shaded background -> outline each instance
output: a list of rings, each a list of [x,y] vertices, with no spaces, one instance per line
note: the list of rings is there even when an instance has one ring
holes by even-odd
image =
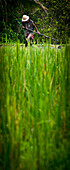
[[[19,38],[20,42],[24,42],[24,36],[22,28],[22,22],[21,24],[22,15],[25,14],[29,15],[32,20],[33,20],[37,27],[40,32],[47,35],[55,38],[60,40],[60,42],[64,43],[69,41],[70,33],[69,28],[69,24],[70,6],[70,2],[67,0],[61,0],[57,1],[53,0],[39,0],[41,1],[35,0],[30,0],[26,1],[20,0],[0,0],[0,37],[0,41],[3,42],[5,41],[7,35],[8,42],[9,41],[16,41],[18,37],[18,40]],[[42,37],[35,35],[35,40],[39,38],[40,41]],[[46,10],[45,10],[40,6],[43,5]],[[37,4],[38,3],[40,4]]]

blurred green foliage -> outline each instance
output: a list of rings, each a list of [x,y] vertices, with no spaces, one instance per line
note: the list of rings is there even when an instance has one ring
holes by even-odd
[[[70,170],[70,76],[70,61],[69,63],[70,57],[70,45],[66,45],[60,49],[54,48],[51,49],[49,44],[41,46],[35,45],[31,47],[20,46],[19,41],[18,44],[13,46],[9,43],[8,45],[6,42],[5,46],[0,47],[0,71],[1,75],[0,80],[0,170],[43,170]]]

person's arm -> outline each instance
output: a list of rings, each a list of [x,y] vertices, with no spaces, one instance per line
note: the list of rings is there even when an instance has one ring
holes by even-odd
[[[24,26],[21,27],[24,29]]]
[[[22,27],[24,30],[24,23],[22,21]]]
[[[40,34],[40,33],[37,28],[35,24],[33,23],[32,23],[38,34]]]

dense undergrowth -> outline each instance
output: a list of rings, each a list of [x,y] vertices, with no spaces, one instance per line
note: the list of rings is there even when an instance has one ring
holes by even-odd
[[[0,101],[1,105],[0,120],[0,169],[9,170],[40,170],[59,170],[57,169],[64,170],[69,169],[69,165],[70,151],[69,153],[70,145],[70,130],[69,132],[70,115],[69,111],[70,107],[70,100],[69,102],[70,94],[70,89],[69,85],[70,81],[69,77],[70,69],[69,57],[70,53],[70,46],[65,44],[65,47],[60,49],[52,48],[51,50],[50,45],[46,45],[42,48],[36,46],[30,47],[30,46],[26,48],[17,44],[16,46],[12,46],[0,47],[0,70],[1,74],[0,81]]]

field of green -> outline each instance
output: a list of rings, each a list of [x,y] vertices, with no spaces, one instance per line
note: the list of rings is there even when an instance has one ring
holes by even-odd
[[[26,49],[24,46],[20,46],[18,42],[15,46],[8,45],[0,47],[0,72],[1,76],[0,77],[0,170],[69,170],[70,166],[70,123],[70,63],[70,45],[66,45],[60,49],[50,48],[49,43],[42,48],[37,46],[30,47],[29,45]]]

